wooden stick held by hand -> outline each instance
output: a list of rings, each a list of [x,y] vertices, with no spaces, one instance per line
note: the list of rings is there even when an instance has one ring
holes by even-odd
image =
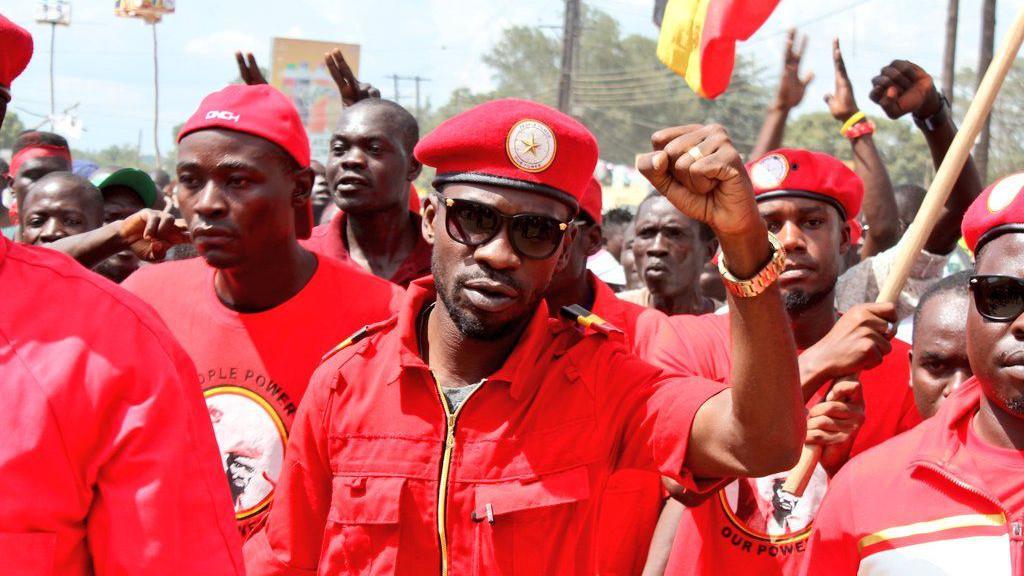
[[[918,256],[932,232],[939,218],[939,212],[945,204],[970,154],[971,149],[990,111],[1002,85],[1024,41],[1024,9],[1022,9],[1011,27],[996,56],[989,67],[965,116],[963,122],[944,158],[913,222],[906,233],[887,278],[880,291],[877,302],[896,302]],[[791,471],[782,489],[796,496],[801,496],[821,457],[822,449],[820,445],[805,445],[799,462]]]

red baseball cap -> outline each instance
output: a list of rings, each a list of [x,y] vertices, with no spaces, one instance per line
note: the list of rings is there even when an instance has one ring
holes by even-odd
[[[1024,233],[1024,171],[1003,178],[986,188],[971,205],[965,214],[962,224],[962,234],[969,249],[976,253],[988,242],[1003,234],[1011,232]]]
[[[0,99],[10,101],[10,88],[13,82],[24,70],[27,66],[33,53],[33,40],[30,33],[0,14],[0,67]]]
[[[592,177],[589,182],[580,203],[580,211],[587,214],[596,224],[602,225],[602,188],[600,184],[596,179]]]
[[[231,85],[204,98],[197,110],[183,127],[178,137],[178,142],[191,133],[206,129],[222,129],[251,134],[272,142],[283,149],[303,168],[310,167],[310,147],[308,137],[297,110],[288,97],[273,87],[264,85]]]
[[[264,85],[231,85],[204,98],[197,110],[183,127],[177,138],[179,144],[188,134],[207,129],[220,129],[250,134],[272,142],[284,150],[303,168],[309,168],[311,157],[309,140],[298,111],[288,97],[273,87]],[[311,197],[304,209],[296,209],[296,236],[301,239],[310,237],[314,222]]]
[[[863,182],[856,173],[839,160],[827,154],[800,149],[783,148],[772,151],[755,161],[748,164],[747,169],[754,187],[755,195],[758,201],[782,197],[803,197],[826,202],[838,210],[843,220],[855,219],[860,211],[864,193]]]
[[[597,141],[588,129],[571,117],[549,106],[521,99],[500,99],[481,104],[444,122],[418,143],[415,149],[415,157],[424,164],[436,168],[437,175],[432,185],[438,189],[450,183],[477,183],[514,188],[544,194],[577,208],[596,166],[598,155]]]

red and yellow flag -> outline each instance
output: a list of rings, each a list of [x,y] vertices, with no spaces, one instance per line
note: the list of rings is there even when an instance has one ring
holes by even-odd
[[[700,96],[713,99],[725,91],[730,81],[735,59],[735,43],[749,38],[767,19],[778,4],[779,0],[669,0],[665,12],[657,49],[657,57],[669,68],[684,77],[690,87]]]

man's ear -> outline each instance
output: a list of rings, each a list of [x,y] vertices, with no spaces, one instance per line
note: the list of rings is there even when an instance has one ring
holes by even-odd
[[[434,194],[428,194],[424,199],[424,205],[421,222],[421,234],[428,244],[434,245],[434,220],[439,217],[438,204],[438,197]]]
[[[706,264],[712,260],[717,252],[719,244],[717,238],[713,238],[705,242],[705,251],[706,251],[703,263]]]
[[[839,251],[840,255],[845,256],[849,251],[852,245],[851,242],[851,227],[849,223],[845,221],[842,221],[840,229],[840,238]]]
[[[584,243],[585,251],[588,257],[595,255],[603,248],[604,244],[603,231],[601,225],[595,224],[588,228],[588,229],[585,233]]]
[[[422,171],[423,165],[414,157],[410,156],[409,167],[406,177],[406,181],[413,182],[418,178]]]
[[[294,185],[292,197],[292,205],[297,207],[302,206],[311,199],[312,190],[315,179],[315,174],[312,169],[307,167],[296,171],[293,176],[294,181]]]

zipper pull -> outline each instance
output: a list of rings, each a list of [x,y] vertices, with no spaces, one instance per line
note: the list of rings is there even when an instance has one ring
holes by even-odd
[[[1011,539],[1017,541],[1021,541],[1024,537],[1024,527],[1020,521],[1013,521],[1011,524]]]

